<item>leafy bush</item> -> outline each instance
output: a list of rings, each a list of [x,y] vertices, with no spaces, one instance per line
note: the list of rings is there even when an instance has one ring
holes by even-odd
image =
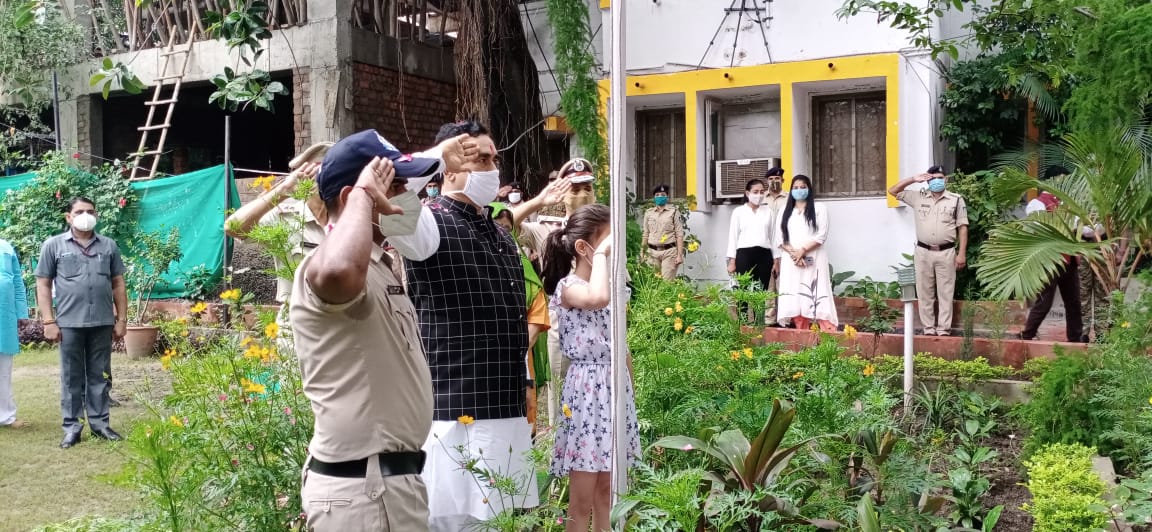
[[[1031,401],[1016,408],[1022,422],[1031,431],[1025,442],[1025,454],[1030,455],[1046,445],[1057,443],[1079,443],[1095,446],[1099,441],[1099,436],[1108,426],[1101,412],[1091,404],[1091,399],[1097,389],[1090,379],[1094,361],[1090,355],[1078,352],[1060,353],[1038,380],[1034,381]]]
[[[1029,476],[1027,486],[1033,497],[1033,501],[1022,507],[1034,517],[1034,529],[1052,532],[1079,532],[1098,529],[1106,523],[1106,514],[1092,507],[1103,504],[1102,496],[1105,491],[1105,484],[1092,470],[1091,456],[1095,453],[1095,449],[1076,444],[1053,444],[1042,449],[1030,460],[1024,462]]]
[[[172,375],[173,392],[160,403],[148,405],[150,415],[135,426],[127,442],[134,459],[125,475],[153,504],[156,525],[168,530],[262,530],[285,529],[300,515],[300,473],[311,434],[312,411],[302,392],[298,362],[288,353],[279,352],[278,331],[268,314],[252,336],[221,335],[203,340],[189,335],[183,319],[165,324],[166,350],[160,362]]]

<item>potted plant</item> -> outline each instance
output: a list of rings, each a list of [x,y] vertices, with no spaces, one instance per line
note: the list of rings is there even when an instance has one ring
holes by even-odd
[[[129,305],[127,333],[124,340],[125,348],[130,358],[138,359],[154,353],[158,332],[158,328],[150,324],[149,305],[150,297],[155,286],[169,270],[172,265],[182,257],[179,230],[173,227],[166,236],[160,231],[142,233],[134,238],[130,246],[132,252],[128,262],[125,277],[127,286],[133,298]]]

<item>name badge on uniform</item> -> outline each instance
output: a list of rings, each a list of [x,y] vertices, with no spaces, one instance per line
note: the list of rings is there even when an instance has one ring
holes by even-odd
[[[399,285],[389,285],[387,288],[388,295],[404,295],[404,287]]]

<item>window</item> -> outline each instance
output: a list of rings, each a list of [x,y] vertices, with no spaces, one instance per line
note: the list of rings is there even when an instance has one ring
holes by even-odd
[[[817,194],[828,196],[852,196],[883,195],[886,188],[886,102],[884,93],[867,93],[813,98],[814,129],[813,140],[814,173],[813,178]]]
[[[636,111],[637,153],[637,162],[636,195],[638,199],[647,199],[657,185],[664,184],[670,187],[670,196],[674,198],[684,198],[696,191],[686,191],[686,160],[685,113],[683,108],[675,109]]]

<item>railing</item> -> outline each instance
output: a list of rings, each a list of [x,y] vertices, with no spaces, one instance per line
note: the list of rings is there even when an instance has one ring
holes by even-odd
[[[204,32],[201,24],[191,24],[190,21],[202,20],[206,13],[212,11],[226,15],[233,11],[231,0],[154,0],[146,7],[137,7],[135,0],[90,0],[90,23],[94,38],[92,55],[99,56],[135,51],[163,46],[175,31],[176,35],[175,42],[186,42],[191,31],[195,40],[204,40],[209,38]],[[266,17],[270,30],[307,24],[307,0],[264,0],[269,9]]]
[[[450,46],[455,40],[460,26],[453,0],[355,0],[352,10],[352,23],[354,27],[403,40],[410,40],[434,46]]]

